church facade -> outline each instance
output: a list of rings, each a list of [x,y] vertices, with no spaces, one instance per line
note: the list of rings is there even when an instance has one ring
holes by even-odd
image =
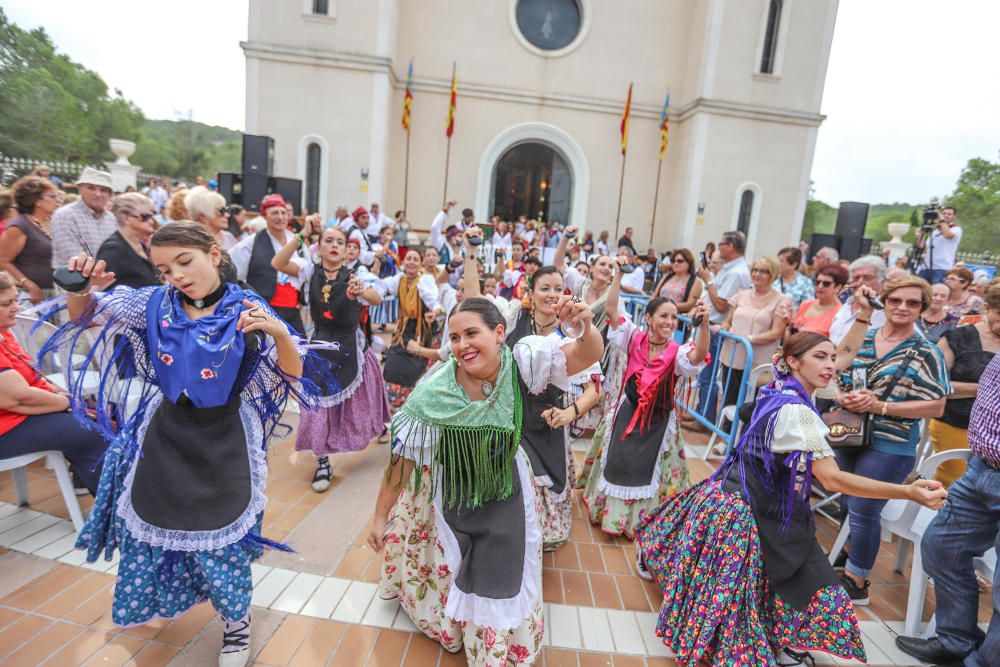
[[[419,0],[251,0],[248,40],[242,44],[247,64],[246,132],[275,138],[275,174],[303,179],[305,206],[329,216],[337,204],[352,207],[377,200],[388,215],[405,205],[412,225],[425,229],[446,197],[474,210],[477,218],[527,216],[614,233],[622,166],[619,127],[628,85],[634,86],[619,228],[634,227],[637,248],[646,248],[656,199],[654,246],[659,250],[683,246],[698,250],[730,228],[747,232],[749,256],[798,242],[805,207],[816,137],[824,116],[819,113],[837,10],[837,0],[630,0],[621,3],[596,0]],[[657,191],[661,108],[670,90],[670,138]],[[457,108],[449,158],[445,131],[453,67],[457,73]],[[414,70],[410,137],[400,123],[410,61]],[[450,173],[445,193],[445,159]]]

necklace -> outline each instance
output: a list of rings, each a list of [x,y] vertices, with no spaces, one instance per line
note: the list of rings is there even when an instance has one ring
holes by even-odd
[[[543,334],[539,334],[539,324],[532,314],[532,327],[534,335],[545,335]],[[541,325],[541,331],[543,332],[549,327],[554,325],[558,318],[554,318],[551,322]]]
[[[51,231],[47,228],[37,219],[33,216],[29,215],[26,215],[29,221],[30,221],[47,237],[51,240],[52,236]]]
[[[897,338],[890,338],[884,333],[884,328],[880,328],[879,332],[884,340],[887,342],[898,342],[904,340],[912,335],[912,332],[906,334],[901,337]]]
[[[654,342],[651,338],[648,341],[649,348],[647,358],[643,362],[646,368],[652,368],[652,361],[658,357],[660,353],[659,350],[665,346],[668,342],[668,340],[666,340],[661,343]]]
[[[495,384],[488,379],[489,375],[482,379],[476,378],[466,371],[470,378],[481,382],[480,387],[481,391],[485,397],[489,397],[494,392]],[[496,373],[499,374],[499,367]]]
[[[226,285],[220,282],[219,287],[209,294],[199,299],[192,299],[182,292],[180,292],[181,297],[184,302],[193,307],[200,310],[210,307],[222,299],[226,291]]]

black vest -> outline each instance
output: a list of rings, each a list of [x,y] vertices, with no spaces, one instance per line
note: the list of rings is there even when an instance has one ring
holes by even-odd
[[[267,229],[258,232],[255,236],[247,273],[246,282],[264,299],[269,302],[274,296],[278,279],[277,272],[271,265],[275,252]]]

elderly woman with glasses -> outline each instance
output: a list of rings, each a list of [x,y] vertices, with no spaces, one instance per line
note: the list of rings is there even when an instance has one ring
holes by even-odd
[[[841,306],[839,295],[842,289],[848,280],[848,271],[837,264],[828,264],[818,269],[813,280],[815,288],[815,298],[804,301],[791,321],[790,329],[792,333],[800,331],[810,331],[829,336],[833,320]]]
[[[213,236],[222,250],[228,251],[238,243],[237,239],[229,230],[229,220],[230,210],[225,199],[222,195],[203,186],[194,186],[184,198],[184,203],[191,220],[200,224]]]
[[[145,195],[133,192],[116,196],[112,202],[112,211],[119,228],[101,244],[95,259],[105,261],[109,271],[113,272],[115,277],[110,288],[122,285],[132,288],[160,285],[159,275],[150,259],[148,242],[156,227],[153,201]]]
[[[940,418],[945,408],[946,396],[952,393],[945,359],[941,351],[926,339],[915,326],[921,314],[930,307],[932,299],[931,287],[924,279],[909,276],[886,281],[881,290],[886,322],[878,328],[869,328],[872,310],[866,296],[875,292],[863,284],[855,290],[854,300],[860,311],[838,349],[838,356],[852,359],[841,377],[841,387],[864,387],[838,393],[836,403],[849,412],[867,415],[871,436],[871,447],[840,448],[836,457],[842,470],[892,483],[901,483],[913,469],[922,418]],[[842,582],[856,605],[868,605],[869,576],[872,571],[880,545],[880,516],[886,500],[843,496],[840,511],[850,521],[850,537],[847,550],[838,555],[836,565],[844,567]]]

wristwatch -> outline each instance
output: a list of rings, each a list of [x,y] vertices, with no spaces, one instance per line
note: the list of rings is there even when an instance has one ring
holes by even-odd
[[[706,289],[709,288],[714,287],[715,284],[713,279],[713,281],[706,282]]]

